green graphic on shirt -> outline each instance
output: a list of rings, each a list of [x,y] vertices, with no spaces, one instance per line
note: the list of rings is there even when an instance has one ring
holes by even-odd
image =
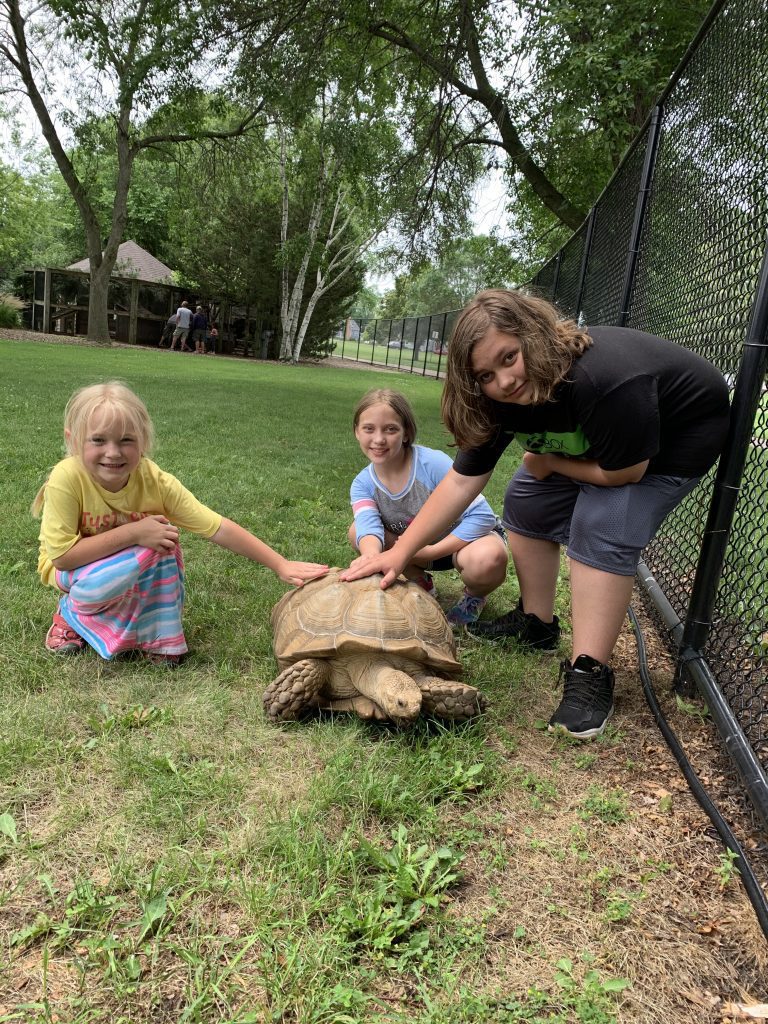
[[[562,433],[548,431],[528,433],[516,432],[515,437],[518,442],[525,450],[539,454],[555,454],[574,457],[582,456],[590,449],[590,444],[581,428],[577,427],[574,431]]]

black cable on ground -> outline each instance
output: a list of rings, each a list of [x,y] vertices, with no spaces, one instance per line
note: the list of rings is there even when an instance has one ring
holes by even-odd
[[[709,796],[692,767],[678,739],[665,717],[658,702],[649,673],[644,638],[634,610],[630,607],[628,614],[636,637],[639,671],[645,697],[655,720],[668,746],[676,759],[693,795],[709,818],[726,848],[735,855],[735,864],[764,936],[768,939],[768,902],[739,842],[721,813]]]

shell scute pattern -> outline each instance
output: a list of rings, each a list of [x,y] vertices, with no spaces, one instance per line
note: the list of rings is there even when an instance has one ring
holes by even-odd
[[[338,570],[284,596],[272,611],[275,655],[283,665],[311,656],[330,658],[369,651],[385,651],[409,658],[456,675],[462,669],[456,658],[456,646],[452,631],[437,603],[412,584],[400,579],[386,591],[381,591],[379,575],[349,583],[338,582]]]

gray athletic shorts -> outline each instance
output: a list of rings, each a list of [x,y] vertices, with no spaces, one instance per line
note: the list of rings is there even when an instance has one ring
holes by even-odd
[[[646,475],[640,482],[616,487],[600,486],[578,482],[557,473],[539,481],[521,466],[508,485],[504,500],[503,523],[508,531],[533,538],[551,541],[566,547],[568,556],[576,561],[613,574],[634,576],[642,551],[654,536],[664,519],[696,485],[699,479],[657,474]]]

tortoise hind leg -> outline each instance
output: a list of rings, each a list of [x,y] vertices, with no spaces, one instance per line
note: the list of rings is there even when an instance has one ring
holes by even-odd
[[[330,675],[330,668],[326,661],[311,658],[299,661],[284,669],[267,687],[263,695],[263,704],[266,715],[271,722],[294,721],[307,709],[317,704],[317,696]]]
[[[477,689],[464,683],[419,673],[413,675],[422,693],[422,710],[427,714],[446,719],[457,720],[465,720],[476,716],[484,712],[488,705],[487,697]]]

